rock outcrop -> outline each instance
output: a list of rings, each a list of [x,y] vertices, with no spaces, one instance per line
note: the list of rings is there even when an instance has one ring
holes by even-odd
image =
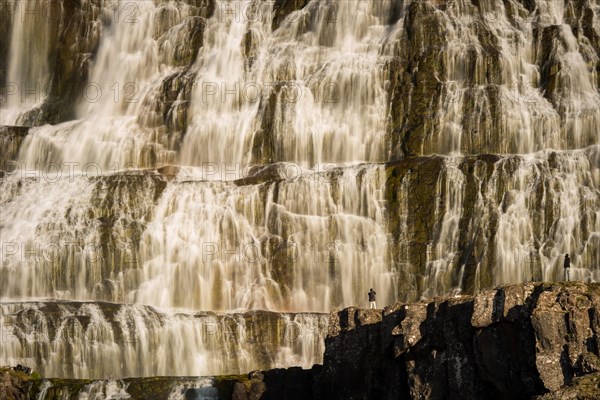
[[[483,292],[478,295],[440,298],[409,304],[396,304],[380,310],[347,309],[331,314],[323,368],[312,370],[312,380],[295,390],[294,395],[278,392],[278,397],[269,397],[269,381],[264,388],[257,384],[246,391],[247,396],[238,399],[254,398],[351,400],[356,399],[553,399],[596,399],[600,397],[598,334],[600,330],[600,284],[558,283],[534,283],[506,286]],[[297,372],[278,372],[282,380],[288,379]]]
[[[19,368],[0,367],[0,399],[5,400],[26,400],[30,398],[29,394],[32,389],[33,384],[32,377],[30,375]],[[32,390],[37,392],[37,388]]]
[[[15,126],[0,126],[0,173],[9,172],[13,170],[17,167],[16,161],[18,157],[19,149],[22,143],[29,131],[29,127]]]
[[[475,295],[429,300],[407,305],[397,304],[378,311],[347,309],[332,316],[326,346],[323,371],[318,377],[322,389],[317,398],[328,399],[388,399],[397,398],[430,399],[529,398],[549,392],[559,391],[554,398],[561,398],[565,386],[581,383],[577,378],[600,370],[598,345],[600,286],[596,284],[569,283],[559,284],[530,283],[502,287]]]

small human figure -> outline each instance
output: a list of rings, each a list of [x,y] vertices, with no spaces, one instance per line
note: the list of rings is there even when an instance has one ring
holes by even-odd
[[[569,281],[569,277],[570,261],[571,261],[568,252],[565,256],[564,261],[565,280],[568,281]]]
[[[368,293],[368,294],[370,309],[376,309],[376,292],[375,292],[372,287]]]

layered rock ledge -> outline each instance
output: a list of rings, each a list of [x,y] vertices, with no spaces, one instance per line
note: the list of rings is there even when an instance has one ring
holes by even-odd
[[[600,398],[600,362],[598,345],[600,294],[600,284],[569,283],[529,283],[505,286],[470,296],[436,298],[411,304],[396,304],[381,310],[368,310],[349,308],[331,314],[323,366],[315,366],[309,370],[294,368],[251,373],[247,376],[210,377],[214,398],[243,400],[248,399],[308,400],[313,399],[500,399],[587,399]],[[154,393],[134,393],[126,389],[146,386],[138,382],[150,378],[127,379],[125,390],[134,398],[157,398]],[[74,388],[83,383],[89,388],[90,382],[48,380],[54,387],[67,386]],[[182,397],[190,398],[209,389],[196,389],[192,386],[180,388]],[[159,378],[171,387],[168,392],[172,394],[181,378]],[[32,389],[43,386],[38,383]]]

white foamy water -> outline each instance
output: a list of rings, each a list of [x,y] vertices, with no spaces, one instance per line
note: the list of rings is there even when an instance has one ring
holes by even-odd
[[[339,170],[337,179],[322,174],[306,175],[281,184],[264,184],[245,186],[221,182],[182,182],[168,187],[156,209],[155,216],[141,239],[142,267],[139,287],[128,300],[149,304],[220,310],[256,308],[267,309],[327,311],[331,308],[352,304],[374,285],[378,285],[382,298],[389,302],[394,299],[388,273],[387,249],[388,237],[383,227],[383,194],[384,172],[381,167]]]
[[[118,380],[107,380],[103,381],[99,381],[86,385],[77,395],[77,400],[93,400],[116,399],[130,399],[131,397],[126,391],[127,385]]]
[[[202,376],[245,373],[249,371],[294,366],[306,368],[322,362],[325,336],[328,328],[328,315],[303,313],[291,314],[256,311],[242,314],[182,313],[172,310],[160,311],[143,305],[123,305],[107,303],[80,303],[43,300],[27,302],[4,302],[0,307],[0,320],[3,346],[0,350],[0,361],[8,365],[26,364],[46,377],[99,379],[106,378],[152,376]]]
[[[54,24],[57,8],[48,0],[24,0],[10,5],[11,11],[10,16],[12,27],[6,88],[6,95],[5,104],[0,105],[0,124],[13,125],[18,124],[20,114],[41,104],[47,92],[51,67],[48,63],[49,54],[51,49],[51,36],[50,32]]]
[[[204,161],[249,162],[253,143],[267,140],[266,135],[271,135],[274,143],[270,146],[263,142],[263,160],[294,161],[304,163],[358,161],[382,161],[384,156],[386,97],[382,68],[382,54],[390,28],[385,26],[391,1],[343,1],[332,3],[314,1],[302,10],[294,12],[274,33],[270,30],[273,2],[242,1],[217,1],[217,10],[207,27],[207,41],[196,62],[198,74],[192,99],[190,124],[182,147],[181,160],[182,164],[197,164]],[[256,18],[237,18],[234,7],[255,10]],[[274,114],[269,127],[261,126],[259,117],[266,112]],[[251,54],[250,59],[240,44],[246,43],[246,51]]]
[[[174,66],[173,52],[165,42],[177,36],[177,29],[189,15],[190,6],[180,2],[122,1],[107,2],[104,10],[112,23],[105,27],[89,80],[75,108],[78,120],[34,129],[22,146],[21,159],[30,167],[46,166],[50,161],[60,164],[73,163],[79,171],[91,162],[106,171],[111,169],[140,168],[152,162],[155,151],[153,142],[159,139],[163,133],[160,129],[147,126],[147,120],[151,118],[147,103],[159,88],[164,78],[177,70]],[[169,156],[167,152],[159,156],[158,162],[164,163]]]

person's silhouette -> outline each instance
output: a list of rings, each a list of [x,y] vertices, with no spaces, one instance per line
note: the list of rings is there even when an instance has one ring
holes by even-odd
[[[368,294],[370,309],[376,309],[376,292],[375,292],[372,287],[368,293]]]
[[[565,256],[564,261],[565,280],[568,281],[569,281],[569,277],[570,263],[571,262],[568,252]]]

